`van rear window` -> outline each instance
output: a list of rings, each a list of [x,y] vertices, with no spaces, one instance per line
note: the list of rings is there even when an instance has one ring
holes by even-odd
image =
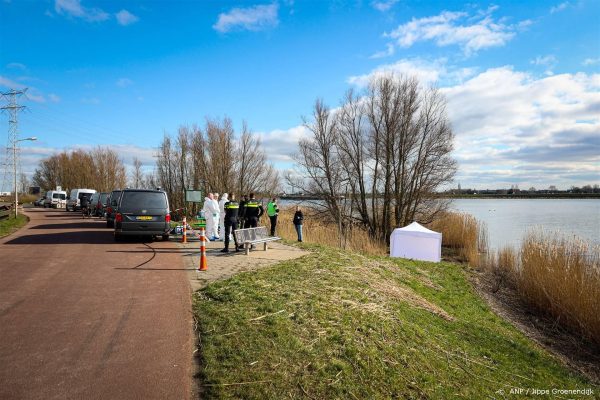
[[[60,193],[61,194],[57,193],[53,193],[53,198],[55,199],[59,199],[63,200],[66,199],[66,194]]]
[[[121,208],[127,208],[129,209],[134,207],[137,208],[167,208],[166,197],[164,193],[158,192],[124,192],[121,201]]]

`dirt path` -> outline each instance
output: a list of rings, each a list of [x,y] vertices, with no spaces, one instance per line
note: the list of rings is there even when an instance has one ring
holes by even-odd
[[[193,342],[190,288],[181,255],[185,250],[170,242],[143,243],[139,240],[114,244],[111,233],[100,220],[82,220],[78,214],[57,210],[31,209],[27,212],[31,219],[29,225],[17,233],[0,240],[0,399],[189,399],[192,395],[191,383]]]

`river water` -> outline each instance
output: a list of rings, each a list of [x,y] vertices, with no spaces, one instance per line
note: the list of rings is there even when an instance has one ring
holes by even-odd
[[[497,249],[504,246],[510,245],[517,247],[524,236],[529,230],[541,228],[545,232],[558,232],[563,235],[576,236],[592,245],[600,245],[600,200],[596,199],[454,199],[450,205],[453,210],[473,215],[477,220],[486,223],[488,234],[488,247]],[[282,206],[290,206],[298,204],[305,206],[309,204],[296,201],[283,201],[278,202]]]
[[[596,199],[454,199],[451,208],[458,211],[470,214],[487,225],[490,248],[497,248],[509,245],[518,246],[528,230],[539,228],[546,232],[559,232],[563,235],[570,236],[576,236],[593,245],[600,245],[600,200]]]

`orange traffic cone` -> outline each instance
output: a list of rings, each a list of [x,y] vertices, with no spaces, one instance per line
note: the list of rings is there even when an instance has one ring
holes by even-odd
[[[198,270],[201,271],[206,271],[208,268],[207,264],[206,249],[205,243],[206,241],[205,230],[204,228],[200,228],[200,252],[201,250],[200,262]]]

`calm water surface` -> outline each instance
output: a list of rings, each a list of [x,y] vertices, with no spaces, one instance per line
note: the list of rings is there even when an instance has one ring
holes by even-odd
[[[489,247],[496,248],[507,245],[518,245],[527,231],[536,228],[541,228],[545,231],[557,231],[564,235],[574,235],[592,244],[600,245],[600,200],[596,199],[455,199],[452,204],[452,208],[461,212],[469,213],[479,220],[486,223],[489,236]]]

